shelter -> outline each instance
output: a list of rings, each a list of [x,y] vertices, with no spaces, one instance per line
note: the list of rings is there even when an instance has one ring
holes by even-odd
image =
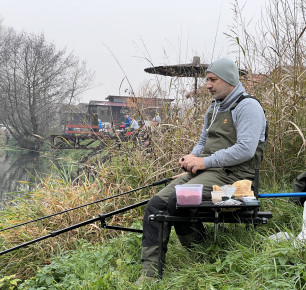
[[[194,90],[195,94],[197,90],[197,81],[199,77],[205,77],[205,74],[207,69],[209,65],[207,64],[201,64],[200,61],[200,57],[198,56],[194,56],[193,59],[193,63],[183,64],[169,65],[153,67],[148,68],[144,69],[145,72],[154,74],[158,74],[166,76],[177,77],[192,77],[195,79]]]
[[[148,98],[137,97],[127,96],[121,96],[111,95],[106,98],[106,101],[90,101],[88,105],[88,113],[90,118],[90,122],[93,126],[98,123],[98,118],[102,120],[102,122],[108,122],[117,127],[123,120],[123,115],[126,113],[131,113],[132,109],[143,112],[152,119],[155,115],[156,111],[159,111],[163,107],[164,103],[167,107],[174,99]],[[159,112],[161,116],[163,112]]]

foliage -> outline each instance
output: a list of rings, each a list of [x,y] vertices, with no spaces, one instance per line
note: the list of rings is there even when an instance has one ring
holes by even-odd
[[[243,82],[248,92],[254,94],[261,102],[265,110],[269,126],[269,135],[266,156],[262,169],[264,180],[273,184],[294,179],[301,171],[305,170],[305,157],[306,141],[305,137],[306,123],[305,104],[306,84],[306,69],[305,65],[306,51],[305,33],[306,29],[304,0],[293,1],[289,0],[274,0],[267,3],[266,13],[256,25],[257,29],[256,36],[248,32],[250,21],[243,18],[243,10],[236,0],[233,8],[235,21],[228,36],[238,59],[240,66],[244,65],[249,72],[249,76]]]
[[[0,278],[0,288],[3,289],[10,289],[8,290],[16,289],[16,288],[18,284],[21,280],[22,279],[16,279],[16,275],[12,275],[10,276],[5,276],[2,278]]]
[[[188,153],[197,141],[203,122],[204,113],[210,102],[205,93],[195,96],[190,95],[190,99],[197,100],[197,111],[192,100],[182,98],[171,110],[165,105],[162,125],[149,129],[147,143],[137,140],[112,140],[101,153],[90,157],[83,166],[84,172],[76,174],[74,168],[77,164],[60,168],[55,166],[55,171],[32,191],[26,199],[16,199],[16,206],[7,208],[1,213],[0,222],[2,228],[92,202],[140,187],[151,182],[180,173],[177,161],[182,155]],[[284,199],[271,199],[262,200],[262,209],[273,211],[273,219],[255,231],[246,231],[242,225],[221,225],[217,242],[213,242],[213,227],[207,224],[207,242],[189,252],[181,247],[175,235],[171,236],[164,279],[158,283],[144,283],[143,289],[296,289],[306,289],[305,247],[295,248],[292,241],[275,242],[267,237],[278,232],[286,232],[295,237],[300,232],[302,223],[302,209]],[[284,13],[278,18],[279,11],[270,6],[268,22],[272,21],[258,37],[249,36],[238,7],[235,11],[237,26],[232,29],[231,38],[240,55],[239,61],[247,67],[252,77],[242,80],[248,92],[257,96],[265,110],[270,129],[265,161],[261,169],[261,192],[274,192],[291,191],[292,183],[300,171],[305,170],[305,110],[304,106],[305,86],[305,67],[303,63],[305,49],[304,30],[291,17],[299,13],[285,14],[291,9],[283,9]],[[2,256],[0,262],[0,272],[7,286],[16,279],[29,279],[19,288],[30,289],[72,289],[78,288],[91,289],[138,289],[134,284],[140,273],[140,234],[124,234],[104,230],[95,224],[91,224]],[[105,202],[99,203],[8,231],[0,232],[1,249],[9,248],[61,228],[65,228],[96,216],[148,198],[156,193],[160,187],[151,187]],[[109,225],[120,225],[140,228],[143,215],[143,206],[114,217],[109,221]],[[287,35],[277,34],[275,19],[281,19],[286,29],[280,30]],[[285,6],[291,1],[281,0],[272,3]],[[259,80],[254,78],[259,69],[264,76]],[[304,13],[303,6],[298,6],[296,12]],[[145,114],[137,106],[134,113]],[[80,153],[73,153],[74,158],[80,159]],[[157,86],[156,92],[163,91]]]
[[[270,225],[259,227],[257,231],[252,230],[246,231],[243,225],[221,225],[219,229],[218,240],[213,243],[213,226],[207,224],[206,231],[207,236],[205,243],[194,247],[193,251],[188,251],[181,247],[175,233],[171,235],[167,257],[167,266],[164,272],[163,280],[157,283],[153,282],[143,283],[143,289],[252,289],[256,288],[265,289],[302,289],[306,286],[305,249],[292,247],[292,241],[275,242],[267,237],[280,230],[284,230],[296,236],[301,227],[301,209],[292,204],[282,201],[272,201],[273,206],[288,213],[286,227],[279,219],[280,215],[276,215]],[[76,251],[65,252],[61,256],[52,258],[51,264],[41,268],[35,276],[22,284],[18,289],[35,289],[42,287],[49,289],[93,289],[137,289],[135,283],[138,279],[141,266],[139,262],[141,247],[141,234],[128,233],[107,241],[107,243],[93,245],[85,241],[76,242]],[[137,223],[132,227],[139,227]]]
[[[116,288],[116,284],[121,280],[120,275],[120,270],[130,266],[129,274],[133,275],[133,271],[139,270],[138,256],[137,253],[140,247],[140,239],[132,235],[126,235],[120,238],[115,238],[111,240],[106,244],[102,246],[96,245],[92,245],[85,241],[78,241],[77,251],[70,252],[60,257],[54,259],[51,264],[41,269],[36,276],[29,280],[19,287],[21,289],[37,289],[37,287],[42,287],[58,289],[59,288],[70,289],[91,287],[94,288],[112,289]],[[136,278],[135,273],[133,278]]]
[[[97,168],[93,172],[93,181],[88,179],[86,171],[75,179],[71,177],[71,170],[54,167],[54,172],[46,179],[42,179],[40,184],[26,196],[15,199],[15,206],[7,207],[0,215],[1,229],[40,217],[45,216],[71,208],[115,195],[130,190],[135,186],[153,182],[156,178],[152,174],[152,170],[143,158],[136,153],[134,163],[128,163],[126,153],[116,157],[114,164],[96,164]],[[99,203],[47,219],[43,220],[10,230],[0,232],[1,249],[8,248],[14,245],[26,242],[37,237],[47,235],[52,231],[69,226],[97,216],[97,213],[108,212],[148,197],[148,191],[141,190],[118,199],[111,199],[103,203]],[[32,273],[38,264],[43,265],[50,255],[73,247],[73,241],[85,236],[92,241],[103,240],[112,233],[104,235],[104,231],[93,223],[87,228],[81,228],[59,236],[54,239],[50,239],[12,254],[5,255],[0,261],[0,274],[18,273],[19,277],[25,277]],[[115,217],[111,220],[112,224],[124,224],[129,225],[134,221],[133,216],[140,220],[143,214],[143,209],[139,208],[132,211]],[[149,194],[154,194],[158,188],[154,188]],[[16,254],[20,262],[16,263]]]
[[[81,63],[75,55],[71,54],[67,55],[66,50],[57,50],[54,45],[47,42],[43,34],[39,35],[28,34],[24,32],[18,33],[14,29],[2,27],[0,34],[1,45],[0,46],[0,122],[7,127],[11,134],[22,148],[35,149],[39,149],[44,137],[48,137],[51,131],[57,123],[57,113],[60,107],[64,103],[70,103],[90,85],[92,74],[86,69],[85,62]]]

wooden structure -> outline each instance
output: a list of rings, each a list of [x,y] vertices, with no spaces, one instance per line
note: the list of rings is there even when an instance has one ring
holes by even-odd
[[[67,134],[65,135],[51,135],[50,138],[51,148],[54,149],[79,149],[94,150],[98,150],[102,149],[105,145],[104,141],[108,138],[103,135],[96,134],[82,135]]]
[[[99,126],[89,125],[82,125],[70,124],[66,124],[65,127],[65,134],[82,134],[97,135],[99,134],[98,129],[99,131]]]
[[[98,132],[99,128],[98,126],[69,124],[66,124],[65,127],[64,135],[50,135],[51,149],[84,149],[97,150],[101,149],[101,141],[105,140],[108,137],[104,133]],[[96,146],[92,146],[94,142]]]
[[[105,101],[91,101],[87,104],[82,104],[81,108],[73,108],[65,108],[65,112],[62,112],[61,123],[64,128],[63,135],[51,135],[51,148],[56,149],[86,149],[97,150],[101,149],[102,143],[109,138],[109,134],[101,132],[99,132],[98,119],[102,120],[103,125],[108,123],[109,129],[119,128],[121,123],[124,121],[124,114],[131,114],[133,110],[137,110],[137,112],[143,112],[148,119],[152,119],[155,115],[157,111],[161,110],[159,113],[162,117],[162,109],[164,105],[168,105],[175,99],[143,98],[139,98],[127,96],[119,96],[109,95]],[[100,143],[93,147],[93,145],[96,141]],[[87,113],[85,113],[86,107],[87,109]]]
[[[105,99],[108,101],[90,101],[88,105],[88,113],[90,121],[90,124],[95,125],[93,124],[98,124],[98,119],[101,119],[103,123],[109,122],[113,126],[118,127],[123,120],[123,115],[129,110],[130,104],[127,102],[128,96],[109,96]]]
[[[158,112],[163,119],[163,106],[168,106],[174,99],[147,98],[134,97],[128,96],[117,96],[111,95],[106,98],[107,101],[90,101],[88,105],[88,113],[90,117],[90,124],[94,125],[98,123],[98,119],[101,119],[103,123],[107,122],[111,124],[113,127],[118,128],[120,124],[124,121],[123,114],[131,114],[134,110],[144,113],[148,118],[148,119],[152,120],[158,110]]]

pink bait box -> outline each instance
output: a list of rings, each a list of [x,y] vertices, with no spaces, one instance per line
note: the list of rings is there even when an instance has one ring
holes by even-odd
[[[197,205],[201,204],[202,200],[202,195],[203,185],[201,184],[185,184],[181,185],[176,185],[175,187],[176,191],[177,203],[179,205]]]

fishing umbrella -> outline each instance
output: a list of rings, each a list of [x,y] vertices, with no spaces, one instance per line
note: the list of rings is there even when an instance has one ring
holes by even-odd
[[[209,64],[201,64],[200,61],[200,57],[198,56],[194,56],[193,58],[193,62],[188,64],[183,64],[171,65],[152,67],[144,69],[145,72],[154,74],[158,74],[166,76],[177,77],[195,77],[194,93],[196,96],[197,88],[197,79],[200,77],[204,77]],[[240,76],[246,75],[248,71],[239,68],[239,72]]]
[[[184,64],[170,65],[153,67],[145,68],[144,71],[148,73],[157,74],[166,76],[177,77],[194,77],[195,79],[194,91],[196,94],[197,86],[197,81],[198,77],[204,77],[207,69],[209,65],[207,64],[201,64],[200,61],[200,57],[198,56],[194,56],[193,58],[193,62],[188,64]]]

